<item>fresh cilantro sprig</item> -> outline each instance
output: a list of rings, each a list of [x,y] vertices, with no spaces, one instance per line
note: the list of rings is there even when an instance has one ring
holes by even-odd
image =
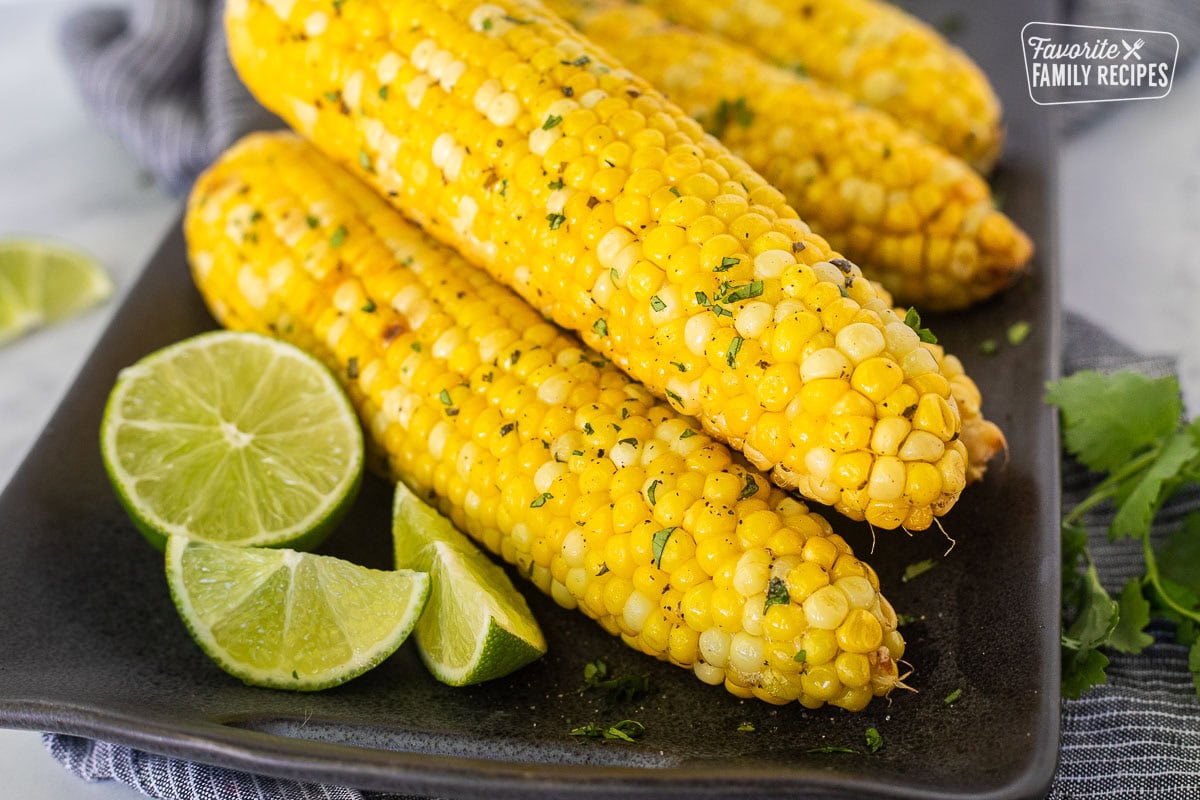
[[[1086,498],[1067,513],[1063,521],[1063,694],[1074,697],[1105,681],[1108,658],[1101,648],[1136,655],[1154,640],[1144,631],[1153,615],[1175,621],[1177,642],[1190,646],[1188,666],[1200,696],[1200,533],[1200,514],[1190,515],[1157,552],[1149,533],[1156,515],[1168,498],[1185,486],[1200,483],[1200,418],[1185,422],[1178,381],[1172,377],[1153,379],[1128,370],[1107,375],[1085,370],[1047,385],[1046,401],[1060,410],[1065,448],[1088,469],[1106,476]],[[1108,533],[1111,540],[1140,539],[1145,574],[1130,580],[1115,600],[1102,586],[1087,546],[1087,529],[1080,524],[1086,511],[1110,501],[1115,509]]]

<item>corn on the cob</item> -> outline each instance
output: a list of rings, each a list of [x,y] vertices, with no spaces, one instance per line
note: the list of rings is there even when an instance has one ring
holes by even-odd
[[[732,444],[781,485],[883,528],[925,529],[955,503],[965,484],[966,456],[959,411],[935,359],[860,271],[809,230],[776,190],[645,82],[608,62],[608,56],[539,5],[511,1],[415,0],[394,4],[362,0],[341,5],[299,0],[291,4],[229,2],[226,19],[231,57],[252,92],[320,147],[387,195],[397,207],[608,357],[681,412],[699,417],[706,430]]]
[[[459,527],[512,564],[563,607],[578,608],[632,647],[691,670],[703,681],[774,703],[833,704],[857,711],[898,684],[897,664],[905,648],[894,611],[879,591],[878,577],[821,518],[777,488],[613,366],[546,321],[524,302],[410,224],[362,184],[292,134],[256,134],[233,148],[195,185],[185,225],[195,279],[215,315],[227,326],[273,334],[298,344],[326,361],[347,387],[387,471],[436,503]]]
[[[988,297],[1010,284],[1031,257],[1032,243],[994,204],[989,186],[968,165],[902,127],[884,113],[857,104],[848,95],[769,64],[751,52],[721,38],[667,23],[649,7],[602,0],[553,0],[546,4],[670,97],[785,195],[804,219],[836,249],[854,259],[868,276],[886,286],[901,302],[930,310],[960,308]]]
[[[1000,103],[984,74],[973,61],[931,27],[888,2],[868,0],[645,0],[646,4],[673,20],[699,30],[709,31],[748,46],[781,67],[805,74],[847,93],[864,104],[884,111],[983,172],[990,169],[1001,149],[1003,138]]]

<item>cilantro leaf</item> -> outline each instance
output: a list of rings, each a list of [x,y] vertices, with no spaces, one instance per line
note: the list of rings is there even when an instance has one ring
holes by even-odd
[[[1082,371],[1047,385],[1046,401],[1060,409],[1063,423],[1063,436],[1067,449],[1093,471],[1109,471],[1119,468],[1134,456],[1175,431],[1183,410],[1178,381],[1173,377],[1152,379],[1140,374],[1126,371],[1105,375],[1092,371]]]
[[[1130,579],[1123,589],[1118,602],[1119,610],[1117,623],[1108,640],[1108,646],[1123,653],[1137,654],[1154,641],[1153,637],[1145,633],[1144,629],[1150,623],[1150,603],[1144,598],[1140,579],[1136,577]]]
[[[1200,447],[1188,432],[1179,432],[1172,436],[1163,447],[1151,465],[1134,480],[1129,491],[1118,493],[1118,507],[1110,527],[1110,536],[1115,539],[1126,537],[1142,537],[1148,535],[1153,518],[1166,496],[1164,489],[1174,481],[1184,467],[1200,455]]]
[[[1077,699],[1094,686],[1104,684],[1107,680],[1105,669],[1110,660],[1100,651],[1092,649],[1087,651],[1069,664],[1064,661],[1064,671],[1062,685],[1062,693],[1065,698]]]
[[[1188,590],[1192,597],[1191,603],[1184,601],[1180,603],[1190,608],[1196,604],[1196,595],[1200,595],[1200,513],[1194,512],[1186,517],[1181,527],[1172,532],[1157,557],[1161,577],[1167,582],[1177,584],[1178,588]]]
[[[920,341],[933,344],[938,342],[937,338],[930,329],[922,327],[920,315],[914,307],[909,307],[906,312],[903,322],[918,334]]]

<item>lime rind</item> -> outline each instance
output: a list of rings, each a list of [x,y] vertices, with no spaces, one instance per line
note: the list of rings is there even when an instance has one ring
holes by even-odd
[[[503,677],[543,656],[548,648],[545,639],[523,595],[513,585],[507,574],[448,520],[420,500],[407,486],[400,482],[397,486],[393,509],[393,531],[397,566],[429,572],[434,580],[430,600],[414,634],[418,651],[427,668],[439,681],[454,686],[470,685]]]
[[[256,547],[289,547],[306,551],[319,546],[352,506],[361,485],[364,464],[362,428],[344,390],[324,364],[291,345],[256,333],[217,331],[195,336],[154,352],[121,372],[105,406],[100,434],[104,464],[117,497],[138,530],[160,551],[170,535]],[[308,408],[298,410],[296,397],[271,398],[272,415],[246,420],[247,407],[273,392],[285,392],[300,381]],[[244,435],[237,425],[250,428],[254,441],[243,448],[230,448],[226,437]],[[289,428],[282,421],[297,413],[300,424]]]
[[[392,655],[412,633],[430,596],[431,576],[411,570],[379,571],[330,557],[284,549],[246,548],[192,541],[173,535],[165,547],[166,574],[172,599],[193,640],[221,669],[252,686],[299,691],[316,691],[340,685],[370,670]]]

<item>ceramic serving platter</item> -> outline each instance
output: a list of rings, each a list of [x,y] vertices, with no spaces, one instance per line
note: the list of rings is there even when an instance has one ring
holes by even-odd
[[[1032,272],[1001,297],[965,313],[926,318],[946,346],[960,355],[984,393],[986,413],[1006,430],[1010,454],[943,519],[955,549],[936,530],[915,535],[880,531],[870,558],[897,610],[916,618],[904,627],[915,692],[899,691],[860,714],[742,701],[686,672],[634,653],[579,613],[563,611],[530,588],[526,593],[550,643],[550,655],[511,677],[475,688],[449,689],[429,677],[409,643],[379,668],[339,688],[312,695],[248,688],[219,670],[192,644],[169,599],[160,557],[128,522],[112,494],[97,451],[100,414],[118,370],[158,347],[214,326],[189,278],[181,233],[172,227],[0,502],[0,725],[97,737],[154,752],[276,776],[383,790],[461,798],[523,798],[885,796],[940,798],[1041,796],[1053,772],[1058,742],[1059,473],[1056,420],[1041,400],[1044,382],[1056,377],[1059,321],[1054,256],[1053,150],[1046,110],[1029,102],[1018,35],[1025,22],[1049,18],[1038,2],[914,5],[915,11],[956,27],[955,38],[987,69],[1007,108],[1009,144],[994,183],[1009,212],[1039,246]],[[376,567],[388,567],[390,488],[373,478],[325,551]],[[615,675],[649,674],[655,691],[629,704],[582,691],[584,665],[601,658]],[[584,741],[568,732],[588,722],[611,724],[629,717],[646,725],[639,743]],[[870,531],[830,514],[836,526],[863,556],[873,547]],[[1005,344],[1005,331],[1015,322],[1029,323],[1031,333],[1019,347]],[[901,581],[906,566],[931,557],[937,566],[912,581]],[[868,754],[863,735],[872,726],[882,735],[883,748]],[[1002,343],[994,355],[979,352],[984,338]]]

